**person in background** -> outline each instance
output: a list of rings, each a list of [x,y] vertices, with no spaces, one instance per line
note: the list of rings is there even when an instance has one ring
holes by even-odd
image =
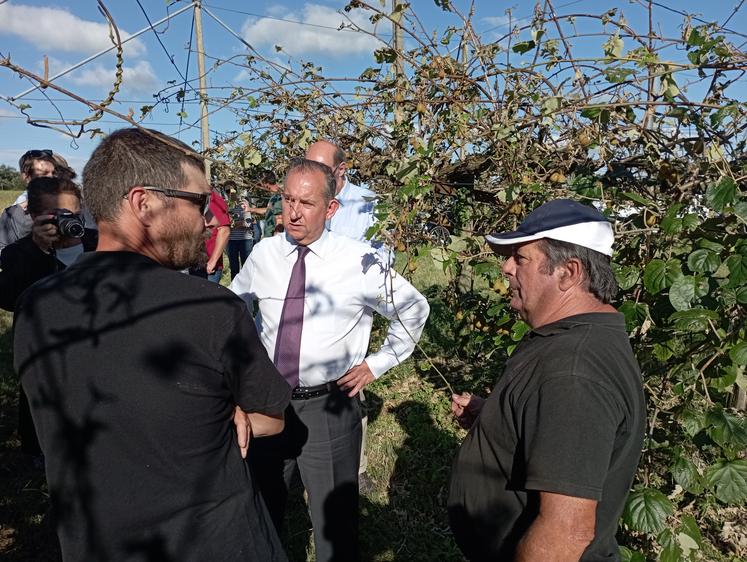
[[[229,261],[231,280],[233,280],[240,270],[242,265],[246,262],[253,248],[255,241],[258,241],[257,236],[259,228],[250,210],[250,203],[246,198],[242,197],[239,201],[238,205],[231,209],[231,227],[227,250]]]
[[[132,128],[111,132],[94,150],[83,172],[86,202],[99,227],[99,246],[63,271],[31,286],[17,302],[14,323],[14,366],[27,393],[45,457],[47,479],[63,561],[144,560],[192,562],[213,561],[287,561],[244,459],[250,439],[280,433],[291,390],[268,358],[244,303],[226,288],[178,273],[203,258],[211,189],[205,178],[202,158],[187,145],[156,131]]]
[[[511,305],[532,328],[507,361],[502,375],[487,400],[469,394],[453,395],[452,410],[462,425],[471,428],[454,461],[448,503],[449,520],[456,542],[470,561],[513,560],[517,561],[598,562],[619,559],[616,530],[640,457],[646,421],[645,404],[639,367],[631,348],[623,316],[610,304],[617,294],[617,283],[610,264],[614,233],[608,220],[595,208],[565,199],[550,201],[532,211],[514,232],[495,234],[486,238],[493,251],[506,257],[502,270],[510,283]]]
[[[359,241],[371,243],[367,236],[368,229],[375,224],[375,217],[374,213],[377,196],[373,191],[356,185],[350,182],[347,177],[347,165],[345,161],[345,154],[341,148],[329,140],[321,140],[310,145],[306,152],[306,158],[319,162],[329,167],[335,179],[336,192],[335,197],[339,204],[339,208],[327,225],[330,231],[338,233]],[[381,245],[373,242],[374,247]]]
[[[275,173],[270,170],[263,170],[258,177],[258,184],[261,189],[267,191],[271,194],[268,200],[266,207],[250,207],[250,212],[263,217],[262,237],[266,238],[271,237],[278,233],[283,232],[282,197]]]
[[[94,251],[97,241],[97,231],[84,228],[84,220],[81,214],[81,192],[77,185],[70,180],[45,176],[31,179],[27,187],[28,214],[32,221],[31,233],[6,246],[0,257],[0,307],[11,312],[15,310],[16,301],[23,292],[36,282],[70,266],[85,252]],[[28,401],[23,389],[19,387],[18,432],[22,450],[37,468],[43,468],[43,457],[31,415]]]
[[[430,310],[427,301],[408,281],[381,262],[377,252],[369,245],[326,230],[325,223],[337,210],[334,179],[328,166],[309,160],[292,161],[283,188],[283,234],[261,240],[230,287],[253,310],[258,305],[256,320],[263,344],[279,371],[293,388],[291,405],[286,411],[286,428],[280,435],[257,441],[248,458],[276,527],[281,528],[291,478],[297,470],[307,491],[317,562],[358,560],[358,475],[361,441],[361,414],[358,391],[410,356],[418,342]],[[378,352],[368,353],[369,342],[374,312],[388,319],[387,336]]]
[[[211,194],[209,210],[206,216],[210,234],[205,243],[205,248],[207,255],[207,261],[205,266],[191,267],[188,272],[192,275],[205,278],[214,283],[220,283],[223,273],[223,254],[228,244],[230,232],[231,219],[229,215],[227,203],[223,197],[213,190]]]
[[[37,177],[49,177],[54,176],[70,180],[74,180],[76,176],[75,172],[69,167],[65,159],[48,149],[41,150],[30,150],[23,154],[19,161],[19,170],[23,183],[27,185],[33,179]],[[0,217],[0,254],[6,246],[31,233],[32,225],[32,220],[26,212],[27,196],[25,191],[16,200],[14,204],[5,209]]]

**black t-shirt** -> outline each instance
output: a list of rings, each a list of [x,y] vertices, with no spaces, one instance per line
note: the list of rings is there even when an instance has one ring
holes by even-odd
[[[595,537],[582,557],[583,561],[619,560],[615,532],[640,456],[645,424],[645,406],[639,368],[631,350],[622,315],[614,313],[591,313],[573,316],[532,331],[515,351],[461,447],[453,467],[448,505],[451,525],[456,539],[465,554],[472,560],[510,560],[518,542],[538,514],[539,491],[597,500]]]
[[[46,461],[46,471],[64,559],[69,560],[285,560],[284,554],[238,449],[232,418],[235,403],[248,412],[280,414],[289,402],[290,389],[269,360],[243,301],[222,286],[164,268],[142,255],[123,252],[97,252],[84,255],[65,271],[37,283],[20,297],[15,318],[14,364],[27,394]]]

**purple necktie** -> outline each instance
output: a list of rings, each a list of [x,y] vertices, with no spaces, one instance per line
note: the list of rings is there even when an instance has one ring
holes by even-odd
[[[278,328],[274,358],[274,364],[292,388],[297,388],[299,381],[299,364],[301,339],[303,324],[306,270],[305,265],[305,257],[309,250],[307,246],[297,246],[298,257],[293,267],[291,274]]]

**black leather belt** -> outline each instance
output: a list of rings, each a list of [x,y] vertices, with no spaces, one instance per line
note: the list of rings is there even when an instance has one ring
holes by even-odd
[[[331,392],[340,389],[335,381],[329,382],[319,385],[307,387],[297,387],[293,389],[291,399],[296,400],[306,400],[325,395]]]

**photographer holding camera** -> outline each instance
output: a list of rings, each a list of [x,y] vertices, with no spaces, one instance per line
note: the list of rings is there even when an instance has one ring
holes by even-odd
[[[28,212],[33,222],[31,233],[6,246],[0,256],[0,307],[12,312],[21,293],[37,281],[64,269],[70,265],[85,251],[94,251],[97,241],[97,231],[85,228],[81,208],[81,191],[75,183],[68,179],[53,177],[37,177],[28,183]],[[26,397],[21,390],[19,401],[19,435],[23,452],[32,456],[35,465],[41,468],[42,460],[41,453]]]
[[[250,205],[246,198],[242,198],[237,206],[230,210],[231,219],[232,221],[227,250],[229,260],[231,280],[239,273],[241,267],[247,260],[252,250],[255,243],[259,241],[259,227],[252,215]]]

